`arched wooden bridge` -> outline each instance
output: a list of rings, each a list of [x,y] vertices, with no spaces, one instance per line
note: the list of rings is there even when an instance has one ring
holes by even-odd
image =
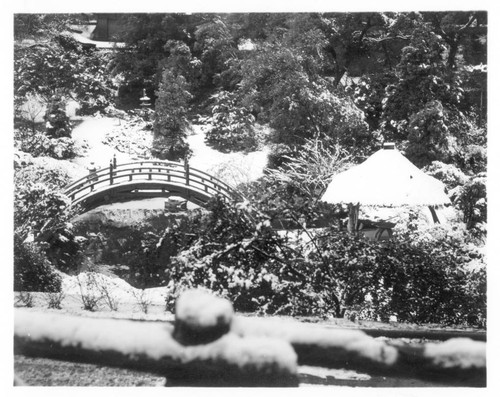
[[[148,198],[178,196],[203,207],[214,196],[219,195],[230,201],[239,201],[243,199],[239,193],[227,184],[207,173],[181,163],[157,160],[149,160],[120,164],[112,164],[108,167],[97,170],[71,184],[66,188],[64,193],[71,198],[73,205],[79,204],[85,210],[89,210],[98,206],[111,203],[136,200]]]

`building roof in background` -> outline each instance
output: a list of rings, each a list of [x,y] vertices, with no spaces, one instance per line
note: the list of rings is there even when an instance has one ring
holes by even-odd
[[[126,48],[125,43],[118,42],[112,41],[106,41],[94,40],[92,39],[93,33],[96,27],[96,23],[92,23],[87,25],[74,25],[70,26],[70,30],[68,33],[76,40],[80,43],[86,45],[91,45],[97,48],[102,49]]]

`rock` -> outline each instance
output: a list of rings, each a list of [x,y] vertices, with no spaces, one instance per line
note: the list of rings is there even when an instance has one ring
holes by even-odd
[[[184,345],[196,345],[209,343],[218,339],[229,331],[233,317],[234,311],[231,303],[224,299],[213,296],[201,290],[190,290],[185,292],[177,299],[175,309],[175,316],[174,338],[180,343]]]

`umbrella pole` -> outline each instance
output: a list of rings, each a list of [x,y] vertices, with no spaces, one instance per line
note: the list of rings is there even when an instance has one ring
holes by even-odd
[[[349,205],[348,203],[348,208],[349,212],[347,229],[350,234],[356,234],[357,232],[357,227],[359,212],[359,204],[355,205],[351,203]]]

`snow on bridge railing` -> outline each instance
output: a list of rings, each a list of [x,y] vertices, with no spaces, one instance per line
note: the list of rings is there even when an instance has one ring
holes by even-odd
[[[486,386],[486,343],[465,338],[455,338],[439,343],[410,344],[389,342],[371,337],[359,330],[326,328],[316,324],[308,324],[278,319],[264,319],[235,316],[230,302],[199,291],[187,291],[176,301],[176,324],[76,317],[63,315],[36,313],[23,309],[16,309],[14,346],[15,354],[94,363],[136,369],[159,374],[166,377],[168,386],[297,386],[299,382],[299,365],[304,365],[361,371],[368,374],[414,379],[429,379],[444,386],[455,385],[481,387]]]

